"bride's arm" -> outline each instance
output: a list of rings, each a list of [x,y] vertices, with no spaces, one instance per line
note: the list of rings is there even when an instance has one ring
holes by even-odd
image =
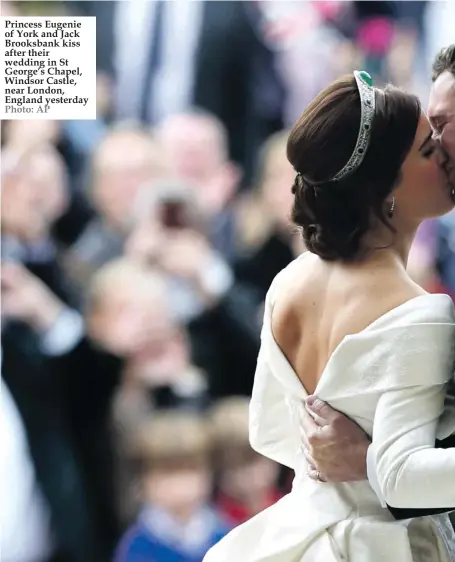
[[[385,501],[393,507],[410,508],[438,508],[455,505],[455,449],[434,449],[438,423],[444,407],[445,385],[439,384],[432,386],[417,386],[391,390],[383,394],[379,400],[374,421],[373,438],[369,453],[370,466],[374,464],[379,490]]]

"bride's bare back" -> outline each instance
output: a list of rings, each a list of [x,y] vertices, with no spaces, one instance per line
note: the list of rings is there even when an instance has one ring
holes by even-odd
[[[308,393],[313,393],[320,377],[331,355],[346,335],[361,332],[379,317],[408,300],[425,293],[420,287],[411,281],[404,270],[397,264],[377,260],[351,265],[344,265],[332,262],[325,262],[316,256],[308,253],[292,265],[292,273],[284,278],[273,309],[272,326],[275,339]]]

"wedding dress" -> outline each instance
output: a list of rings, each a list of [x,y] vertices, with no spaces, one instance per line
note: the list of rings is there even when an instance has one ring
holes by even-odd
[[[436,437],[445,439],[455,428],[454,418],[438,424],[443,411],[446,384],[454,372],[455,313],[453,304],[449,296],[428,294],[417,297],[389,311],[359,333],[346,336],[333,353],[319,381],[315,394],[354,420],[371,436],[379,486],[387,503],[399,507],[438,507],[455,504],[455,449],[433,450]],[[207,553],[204,562],[453,562],[453,556],[431,517],[396,522],[366,481],[338,484],[315,482],[307,476],[307,465],[302,449],[300,416],[304,408],[305,390],[273,337],[271,322],[273,306],[282,282],[295,273],[294,262],[277,276],[267,296],[262,339],[250,409],[250,438],[253,448],[264,455],[295,470],[295,476],[292,491],[277,503],[234,530]]]

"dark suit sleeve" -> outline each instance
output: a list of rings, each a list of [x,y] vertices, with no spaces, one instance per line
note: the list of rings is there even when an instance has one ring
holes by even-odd
[[[254,171],[257,166],[257,154],[262,145],[270,136],[284,127],[284,108],[286,97],[286,89],[277,62],[275,51],[267,45],[261,28],[262,24],[258,13],[257,2],[239,2],[245,14],[251,34],[251,48],[249,55],[247,74],[246,121],[245,152],[245,176],[248,186],[254,181]],[[245,53],[239,50],[238,54],[239,58],[244,57]]]
[[[261,301],[257,294],[244,285],[236,283],[215,306],[190,323],[189,329],[193,350],[193,359],[196,364],[207,373],[211,395],[217,398],[231,395],[251,395],[257,358],[260,345],[260,333],[259,312]]]
[[[26,431],[28,445],[37,480],[50,509],[52,526],[57,546],[69,562],[103,562],[111,559],[111,553],[118,537],[118,525],[113,505],[112,464],[108,424],[109,404],[119,376],[113,361],[92,349],[88,340],[83,340],[69,353],[55,359],[41,353],[38,336],[25,324],[10,321],[2,329],[2,345],[3,357],[2,374],[18,408]]]
[[[68,419],[79,458],[86,474],[86,492],[90,500],[97,533],[100,551],[110,554],[118,539],[120,527],[116,509],[116,497],[114,469],[115,463],[111,431],[111,411],[114,394],[120,380],[122,364],[119,359],[103,352],[95,347],[88,338],[83,337],[70,352],[62,356],[47,358],[56,377],[61,380],[65,395]]]
[[[122,363],[120,359],[102,351],[93,344],[88,337],[84,336],[73,349],[64,355],[48,358],[51,364],[65,379],[67,385],[70,400],[82,406],[85,413],[96,415],[100,412],[104,413],[109,406],[113,394],[120,380],[120,372]]]
[[[199,47],[196,73],[194,99],[195,104],[213,113],[222,120],[228,130],[230,154],[231,158],[243,165],[245,171],[244,184],[248,186],[251,180],[255,157],[258,147],[269,135],[282,127],[282,115],[284,92],[279,76],[274,65],[274,53],[263,43],[259,30],[260,12],[254,2],[205,1],[204,6],[204,17]]]

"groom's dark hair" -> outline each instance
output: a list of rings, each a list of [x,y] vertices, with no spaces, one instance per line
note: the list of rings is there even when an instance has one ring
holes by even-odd
[[[434,82],[443,72],[449,71],[455,78],[455,42],[447,47],[444,48],[439,52],[434,61],[432,69],[432,81]]]

